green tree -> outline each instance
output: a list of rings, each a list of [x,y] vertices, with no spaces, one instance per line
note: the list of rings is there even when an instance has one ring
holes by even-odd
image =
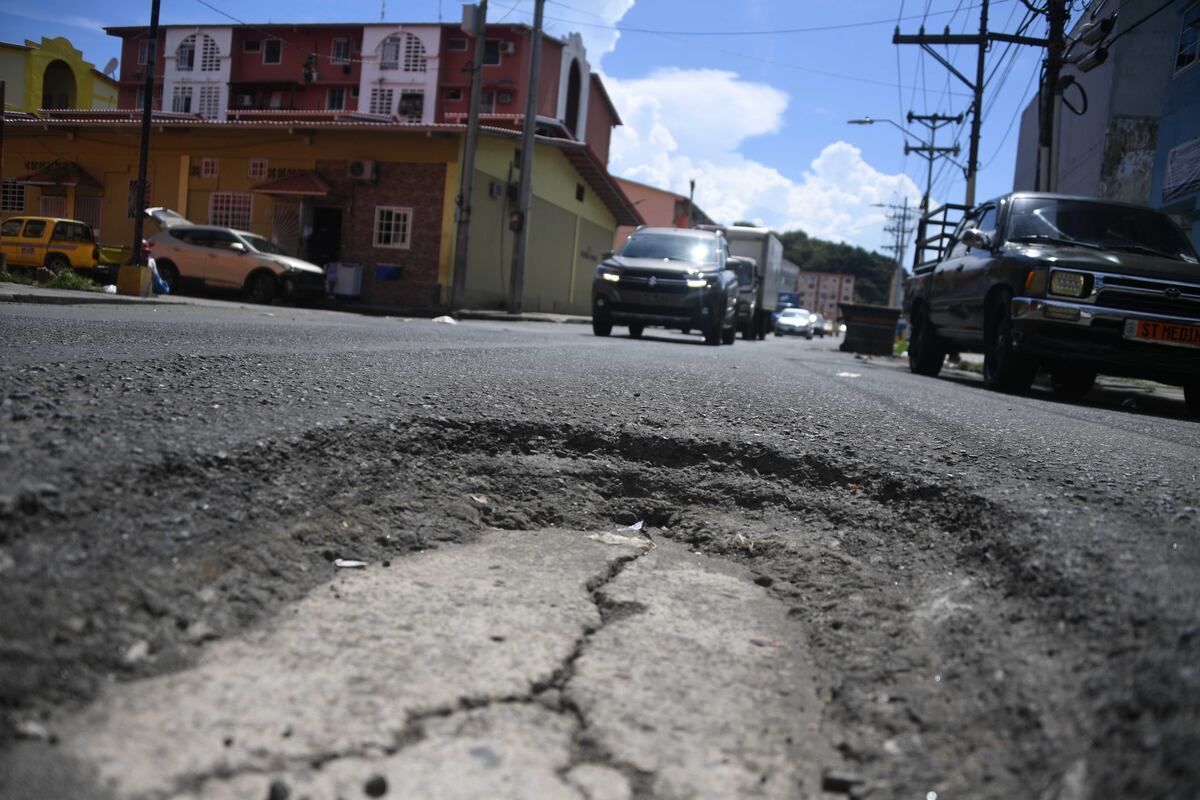
[[[860,247],[818,239],[798,230],[783,233],[779,235],[784,247],[784,257],[799,266],[802,271],[851,274],[855,277],[855,302],[886,305],[895,262],[888,257],[868,251]]]

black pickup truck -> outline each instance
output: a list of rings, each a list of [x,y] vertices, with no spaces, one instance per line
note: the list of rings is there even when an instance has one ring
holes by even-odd
[[[1097,199],[1024,192],[1007,195],[974,208],[946,205],[922,217],[913,276],[907,281],[904,305],[911,324],[909,363],[913,373],[937,376],[948,352],[983,352],[985,385],[1001,391],[1020,392],[1029,389],[1039,368],[1048,369],[1055,393],[1075,398],[1089,391],[1098,373],[1147,379],[1184,387],[1189,413],[1200,417],[1200,263],[1188,239],[1168,216],[1141,206]]]

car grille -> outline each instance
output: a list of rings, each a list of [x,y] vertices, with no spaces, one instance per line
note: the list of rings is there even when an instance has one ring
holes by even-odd
[[[677,318],[686,318],[692,316],[692,309],[682,306],[659,305],[634,303],[619,303],[615,302],[610,305],[611,312],[615,314],[633,314]]]
[[[1113,281],[1104,281],[1104,287],[1096,298],[1096,305],[1106,308],[1119,308],[1123,311],[1138,311],[1150,314],[1169,314],[1173,317],[1185,317],[1189,319],[1200,319],[1200,294],[1182,294],[1177,297],[1170,297],[1165,295],[1163,284],[1157,284],[1152,291],[1141,291],[1110,288]]]
[[[620,282],[623,287],[642,292],[666,294],[685,294],[688,289],[685,278],[681,277],[678,273],[661,273],[649,271],[623,270]]]

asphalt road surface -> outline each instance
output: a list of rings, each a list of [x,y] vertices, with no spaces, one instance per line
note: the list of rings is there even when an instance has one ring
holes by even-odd
[[[209,302],[165,307],[0,305],[0,798],[566,797],[1168,798],[1200,797],[1200,424],[1187,418],[1180,393],[1148,384],[1107,382],[1081,403],[987,393],[969,370],[921,379],[897,359],[862,359],[836,351],[838,340],[775,339],[713,348],[678,332],[597,339],[587,326],[415,320]]]

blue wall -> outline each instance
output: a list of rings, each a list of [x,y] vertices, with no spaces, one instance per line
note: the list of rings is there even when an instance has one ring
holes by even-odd
[[[1149,200],[1151,205],[1173,214],[1187,215],[1192,219],[1191,239],[1194,246],[1200,251],[1200,187],[1187,193],[1164,199],[1162,192],[1168,155],[1172,148],[1190,141],[1200,138],[1200,59],[1169,79],[1158,131],[1157,151]],[[1176,0],[1175,9],[1180,19],[1189,11],[1188,17],[1195,17],[1200,6],[1193,0]],[[1180,39],[1176,38],[1173,48],[1178,48]]]

